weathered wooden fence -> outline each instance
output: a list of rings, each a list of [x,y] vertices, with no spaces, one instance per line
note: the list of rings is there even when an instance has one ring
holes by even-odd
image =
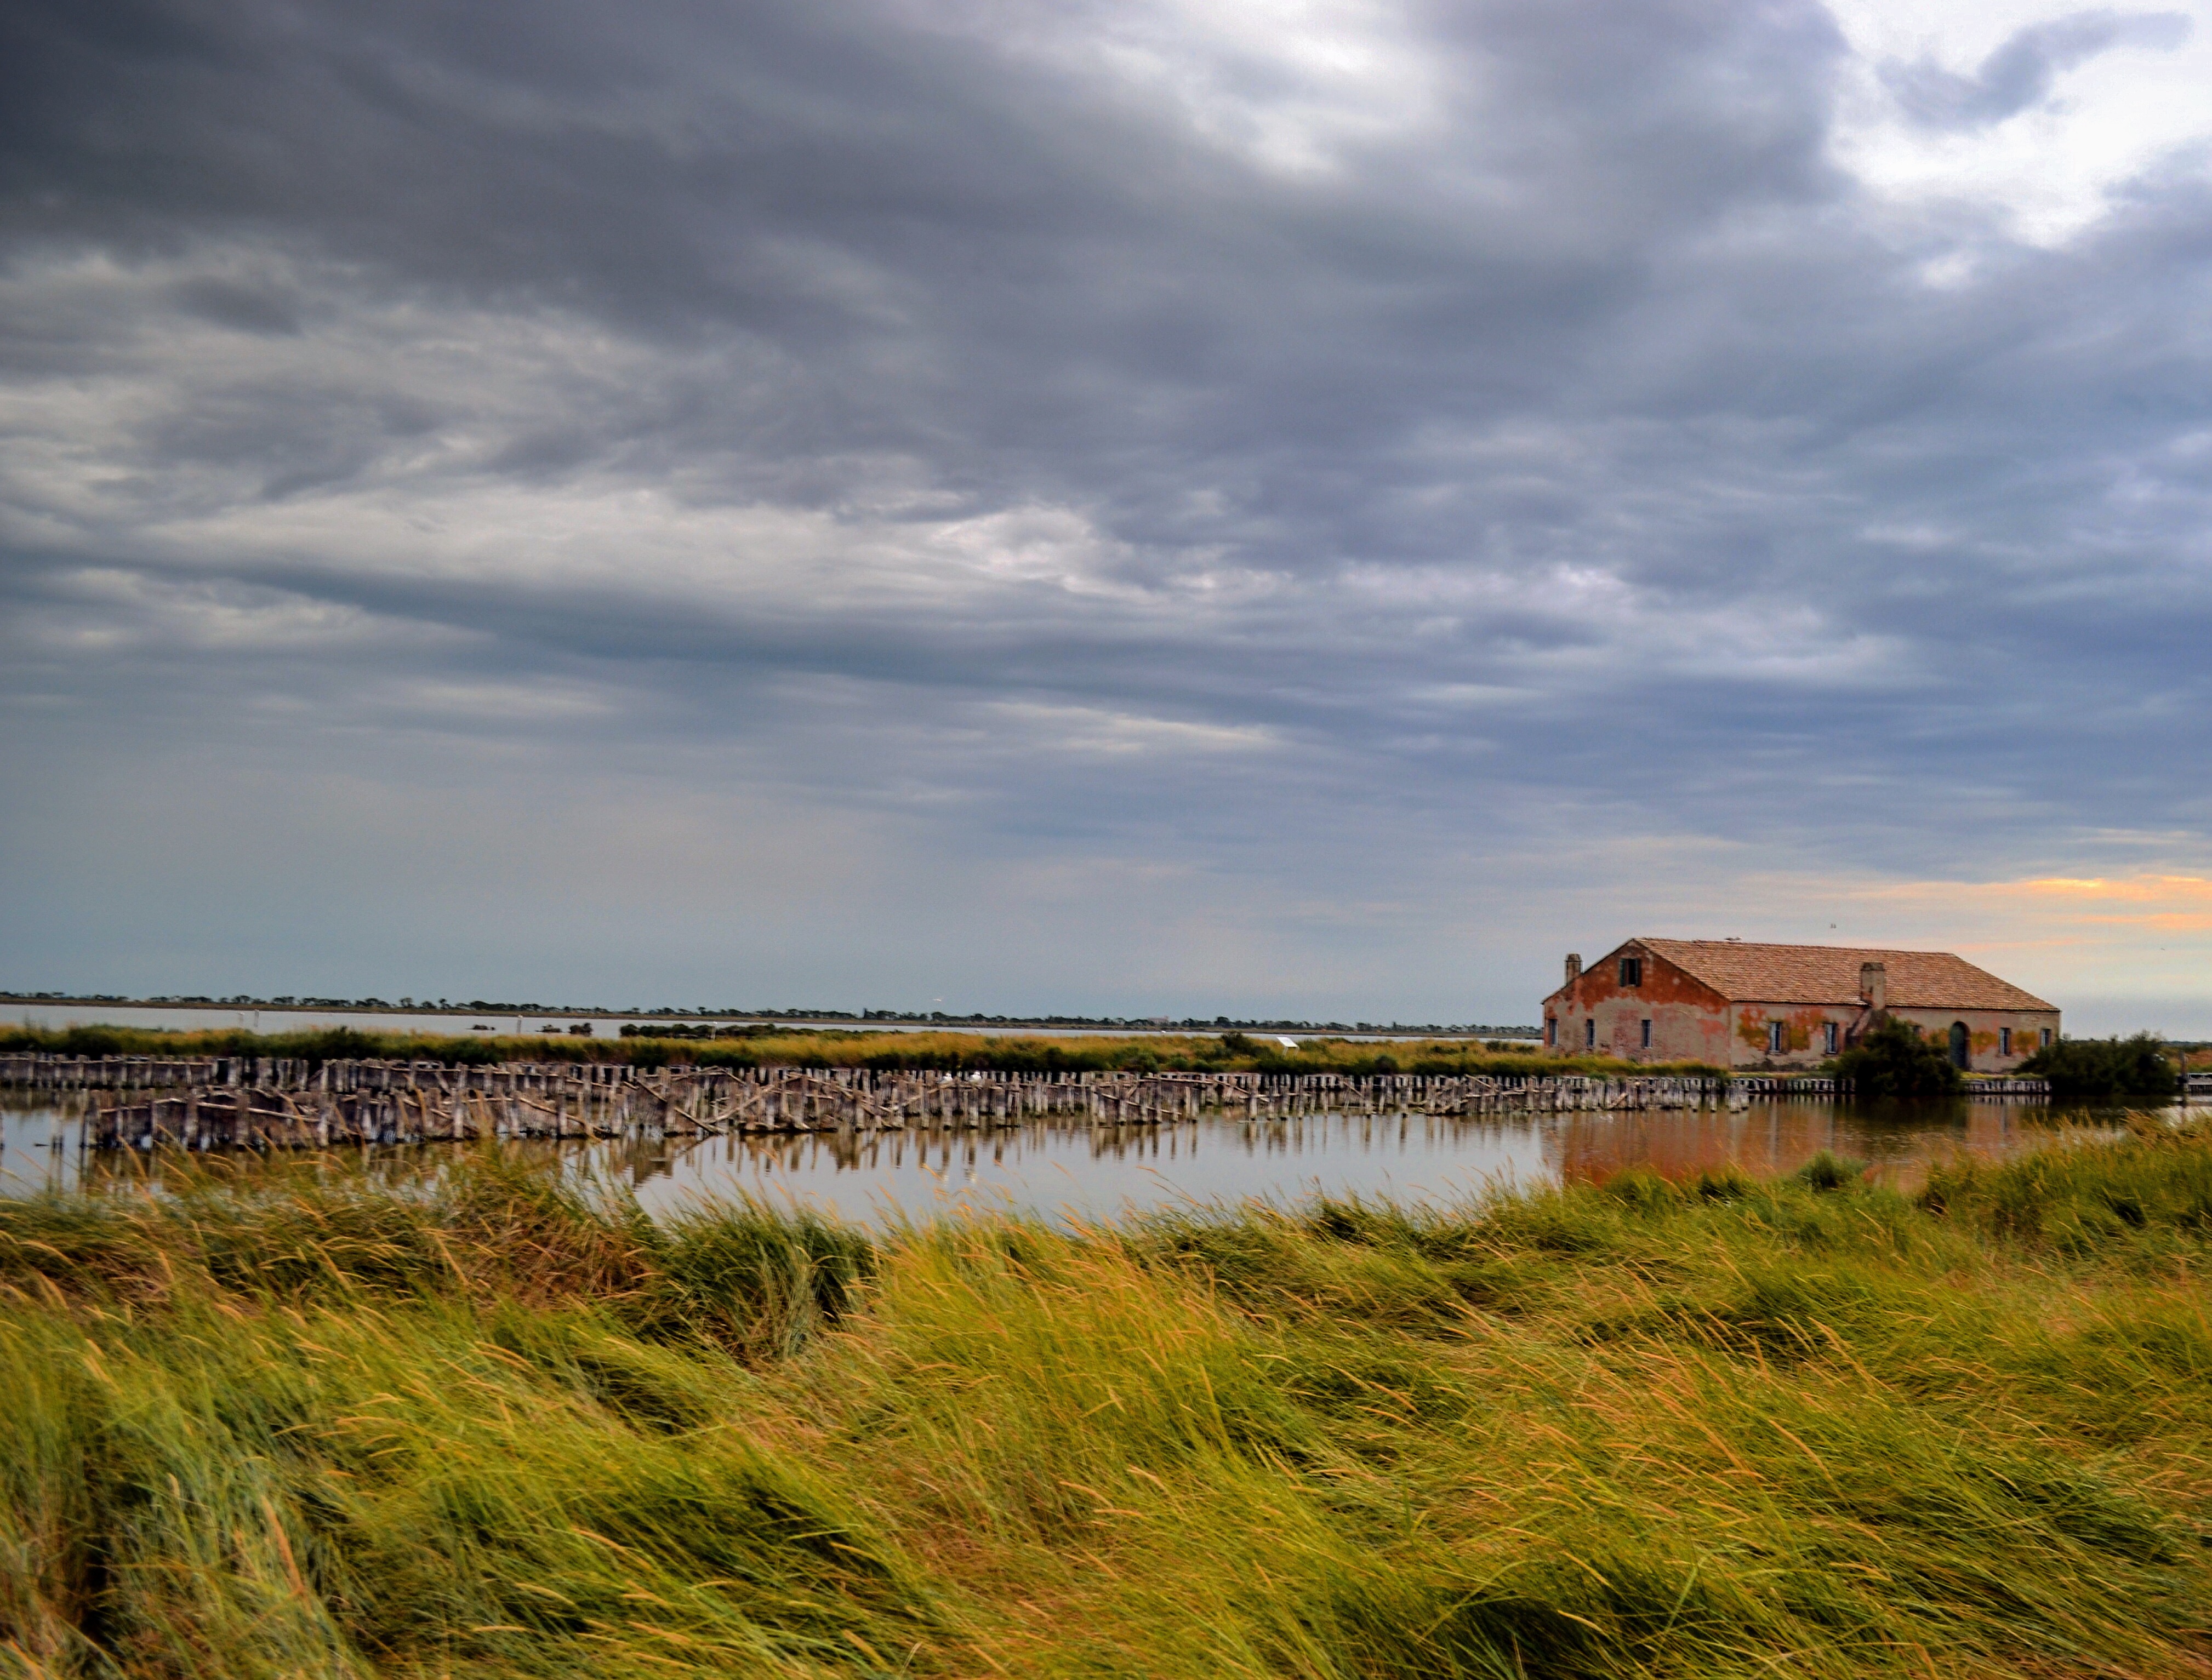
[[[1853,1094],[1851,1081],[1819,1076],[1741,1075],[1731,1077],[1729,1083],[1736,1090],[1748,1095],[1848,1097]],[[2014,1098],[2047,1099],[2051,1089],[2046,1079],[2026,1077],[1988,1077],[1968,1080],[1962,1095],[1971,1100],[1986,1101]]]
[[[1212,1113],[1263,1121],[1324,1113],[1418,1113],[1458,1117],[1577,1112],[1741,1108],[1755,1096],[1842,1096],[1848,1085],[1820,1077],[1709,1078],[1139,1072],[975,1073],[786,1067],[644,1069],[622,1064],[561,1063],[452,1066],[426,1061],[104,1058],[0,1056],[0,1083],[87,1094],[85,1141],[97,1148],[273,1148],[517,1137],[591,1137],[648,1131],[674,1137],[733,1132],[1005,1128],[1048,1116],[1101,1125],[1160,1125]],[[1975,1096],[2027,1097],[2045,1094],[2041,1080],[1977,1081]]]

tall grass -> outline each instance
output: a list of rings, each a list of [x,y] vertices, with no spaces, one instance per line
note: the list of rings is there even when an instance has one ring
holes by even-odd
[[[736,1204],[653,1222],[621,1193],[478,1159],[403,1196],[329,1162],[169,1176],[162,1191],[0,1204],[0,1673],[47,1676],[1026,1675],[1051,1676],[2202,1675],[2212,1574],[2212,1334],[2197,1283],[2212,1223],[2212,1133],[2148,1128],[2003,1164],[1947,1167],[1911,1199],[1838,1161],[1774,1183],[1727,1172],[1523,1194],[1455,1213],[1352,1201],[1188,1212],[1070,1234],[1011,1218],[964,1217],[872,1239],[802,1215]]]

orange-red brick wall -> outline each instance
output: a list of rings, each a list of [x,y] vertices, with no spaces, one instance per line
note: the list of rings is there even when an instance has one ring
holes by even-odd
[[[1594,965],[1545,1004],[1548,1046],[1561,1054],[1600,1053],[1640,1061],[1697,1060],[1738,1069],[1809,1070],[1828,1058],[1825,1027],[1834,1022],[1839,1050],[1865,1017],[1859,1005],[1731,1003],[1673,965],[1632,944]],[[2057,1011],[1939,1010],[1899,1008],[1890,1011],[1946,1045],[1951,1023],[1962,1021],[1970,1034],[1970,1067],[1975,1071],[2010,1072],[2041,1046],[2043,1032],[2058,1036]],[[1619,959],[1624,955],[1642,957],[1642,984],[1627,988],[1620,982]],[[1783,1023],[1784,1048],[1778,1054],[1770,1050],[1771,1023]],[[1651,1045],[1643,1044],[1643,1022],[1651,1022]],[[2010,1054],[2003,1048],[2006,1028],[2012,1030]],[[1595,1044],[1587,1037],[1594,1022]]]

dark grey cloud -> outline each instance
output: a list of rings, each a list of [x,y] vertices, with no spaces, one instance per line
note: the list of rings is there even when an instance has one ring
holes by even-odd
[[[2117,857],[2201,855],[2212,415],[2204,326],[2212,192],[2185,158],[2146,173],[2073,239],[2029,245],[1988,204],[1930,218],[1873,192],[1836,161],[1850,49],[1817,4],[1486,3],[1316,14],[1352,39],[1303,51],[1232,9],[1182,7],[166,4],[11,8],[0,31],[0,601],[13,759],[52,797],[13,812],[10,849],[54,883],[5,941],[46,967],[124,963],[180,988],[245,949],[164,908],[179,890],[241,907],[281,885],[301,931],[251,949],[332,975],[404,960],[574,974],[574,993],[644,983],[661,958],[752,992],[967,996],[1006,1008],[1387,994],[1423,1014],[1471,986],[1493,1016],[1547,972],[1555,923],[1660,907],[1704,926],[1741,901],[1783,931],[1823,931],[1831,906],[1745,879],[1997,878]],[[1966,131],[2036,103],[2091,53],[2173,38],[2166,15],[2089,13],[2033,25],[1964,77],[1924,63],[1880,70],[1916,122]],[[533,904],[618,882],[625,917],[501,952]],[[249,867],[230,828],[234,800],[268,825]]]

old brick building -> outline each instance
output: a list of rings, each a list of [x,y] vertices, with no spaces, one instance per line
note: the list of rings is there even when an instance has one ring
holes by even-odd
[[[1607,1053],[1639,1061],[1696,1060],[1742,1069],[1807,1069],[1849,1046],[1863,1031],[1886,1016],[1907,1021],[1944,1046],[1955,1064],[1978,1071],[2008,1071],[2060,1034],[2059,1010],[1950,953],[1753,943],[1747,941],[1632,938],[1585,970],[1578,955],[1568,955],[1565,985],[1544,1001],[1545,1042],[1559,1053]]]

